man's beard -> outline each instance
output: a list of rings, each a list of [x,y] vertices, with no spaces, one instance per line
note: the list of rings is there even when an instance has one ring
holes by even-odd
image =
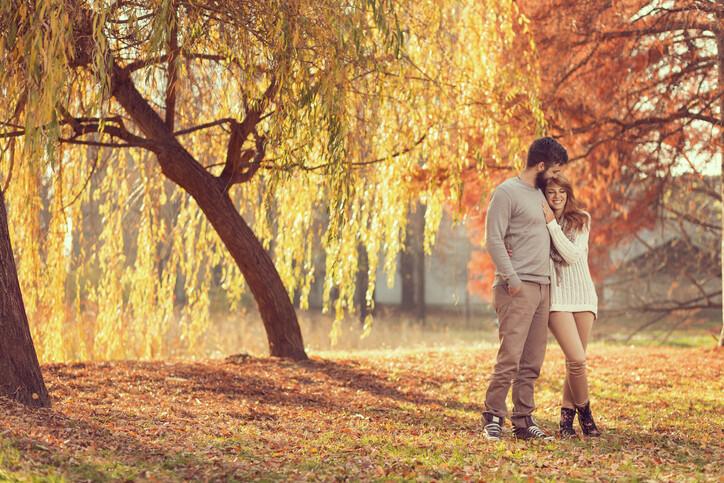
[[[535,184],[536,182],[536,187],[542,190],[544,189],[546,177],[545,179],[545,171],[544,171],[537,174],[536,177]]]

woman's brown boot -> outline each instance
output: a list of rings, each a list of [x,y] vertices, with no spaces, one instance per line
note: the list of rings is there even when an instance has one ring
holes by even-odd
[[[584,435],[593,437],[597,437],[601,435],[594,421],[590,407],[590,401],[583,406],[575,408],[577,409],[579,422]]]
[[[564,438],[569,437],[573,437],[577,436],[576,432],[573,427],[573,423],[576,414],[576,410],[570,408],[562,407],[561,410],[559,435]]]

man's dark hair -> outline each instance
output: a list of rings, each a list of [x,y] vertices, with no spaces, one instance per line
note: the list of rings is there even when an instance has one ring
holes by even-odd
[[[545,163],[546,169],[553,165],[565,165],[568,161],[568,155],[566,149],[557,141],[550,137],[545,137],[534,140],[529,148],[527,158],[527,167],[532,167],[541,162]]]

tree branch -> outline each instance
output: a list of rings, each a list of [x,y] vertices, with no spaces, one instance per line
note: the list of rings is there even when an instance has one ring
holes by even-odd
[[[130,74],[136,71],[150,66],[167,62],[173,57],[170,53],[167,53],[162,55],[145,59],[139,59],[126,64],[122,69]],[[220,55],[196,53],[187,53],[179,50],[179,55],[185,59],[194,60],[194,59],[221,62],[228,60],[228,58]]]
[[[597,31],[587,32],[585,34],[588,38],[573,44],[579,46],[589,42],[592,38],[597,42],[615,39],[637,37],[667,33],[683,30],[692,30],[709,31],[716,34],[720,29],[714,25],[698,23],[674,22],[662,26],[638,29],[625,30],[601,32]]]
[[[98,165],[98,161],[101,153],[97,153],[94,160],[89,173],[84,182],[81,188],[71,201],[63,206],[61,211],[63,211],[74,204],[80,197],[85,190],[96,171]]]
[[[17,131],[12,131],[8,132],[0,133],[0,138],[11,138],[20,137],[24,135],[25,135],[25,130],[21,130]]]
[[[225,118],[221,119],[202,124],[174,132],[174,136],[179,136],[191,133],[196,131],[205,129],[219,125],[223,124],[236,122],[235,118]]]
[[[671,213],[675,216],[674,220],[682,219],[692,224],[700,226],[716,232],[721,232],[723,228],[719,225],[709,223],[687,213],[681,212],[669,206],[664,205],[663,209]]]
[[[99,147],[118,148],[124,148],[143,147],[137,144],[125,143],[117,143],[107,142],[93,141],[83,140],[71,138],[59,138],[58,141],[65,144],[82,145]]]
[[[630,342],[633,337],[644,329],[653,325],[657,323],[663,319],[668,316],[668,313],[659,314],[650,320],[641,325],[632,332],[626,339],[626,343]]]
[[[61,138],[60,140],[68,143],[85,144],[96,143],[96,141],[78,141],[77,138],[89,133],[105,133],[111,136],[124,140],[128,144],[117,146],[120,147],[141,147],[150,148],[150,143],[148,140],[133,134],[126,129],[123,120],[120,116],[116,116],[102,119],[98,118],[81,117],[77,118],[71,115],[63,106],[59,106],[58,110],[64,117],[60,123],[70,125],[75,133],[69,138]],[[116,123],[114,125],[105,123]]]
[[[167,81],[165,103],[166,108],[165,113],[165,122],[169,129],[173,132],[175,123],[176,103],[177,73],[177,62],[179,53],[178,38],[178,18],[174,8],[173,21],[174,23],[171,30],[169,44],[169,48],[167,66]]]
[[[73,130],[73,135],[67,138],[61,137],[57,141],[70,144],[77,144],[108,147],[141,147],[150,149],[151,143],[146,139],[129,132],[124,126],[122,118],[118,116],[106,118],[82,117],[75,118],[63,108],[59,106],[59,111],[65,117],[58,122],[62,125],[69,125]],[[92,133],[107,134],[113,137],[125,140],[127,143],[108,143],[96,141],[83,140],[77,139],[86,134]],[[0,138],[12,138],[24,136],[26,132],[23,128],[22,130],[0,133]],[[104,124],[109,122],[115,122],[116,125]]]
[[[223,189],[228,190],[231,185],[246,181],[258,170],[265,151],[265,145],[264,138],[259,136],[256,132],[256,127],[261,120],[264,111],[276,92],[277,86],[276,80],[273,76],[270,84],[265,91],[261,99],[257,100],[247,112],[242,122],[230,120],[231,133],[227,147],[227,154],[224,168],[218,179]],[[246,150],[242,153],[241,147],[253,131],[256,138],[255,155],[253,150]],[[256,166],[248,164],[252,156],[257,159]],[[241,174],[243,168],[247,168],[243,175]]]
[[[391,158],[395,158],[410,152],[423,142],[427,135],[427,133],[423,135],[412,145],[399,151],[392,153],[391,155],[367,161],[353,162],[348,165],[352,167],[362,167],[377,164],[385,161]],[[284,168],[286,170],[296,167],[305,171],[313,171],[325,168],[331,165],[330,163],[326,163],[309,167],[299,164],[292,165]]]
[[[648,303],[629,307],[623,310],[640,312],[663,313],[667,313],[684,310],[713,309],[721,309],[723,304],[710,301],[718,296],[722,296],[722,290],[718,290],[681,302],[674,300],[653,301]]]

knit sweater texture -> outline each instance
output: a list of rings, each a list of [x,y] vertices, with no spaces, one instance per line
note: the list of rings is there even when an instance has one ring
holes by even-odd
[[[547,224],[552,241],[557,251],[566,262],[560,266],[557,274],[551,259],[550,264],[551,290],[551,302],[550,311],[575,312],[583,312],[590,311],[597,317],[598,300],[594,284],[590,272],[588,262],[588,248],[590,225],[590,216],[589,223],[580,231],[575,234],[575,238],[572,242],[565,234],[555,219]]]

